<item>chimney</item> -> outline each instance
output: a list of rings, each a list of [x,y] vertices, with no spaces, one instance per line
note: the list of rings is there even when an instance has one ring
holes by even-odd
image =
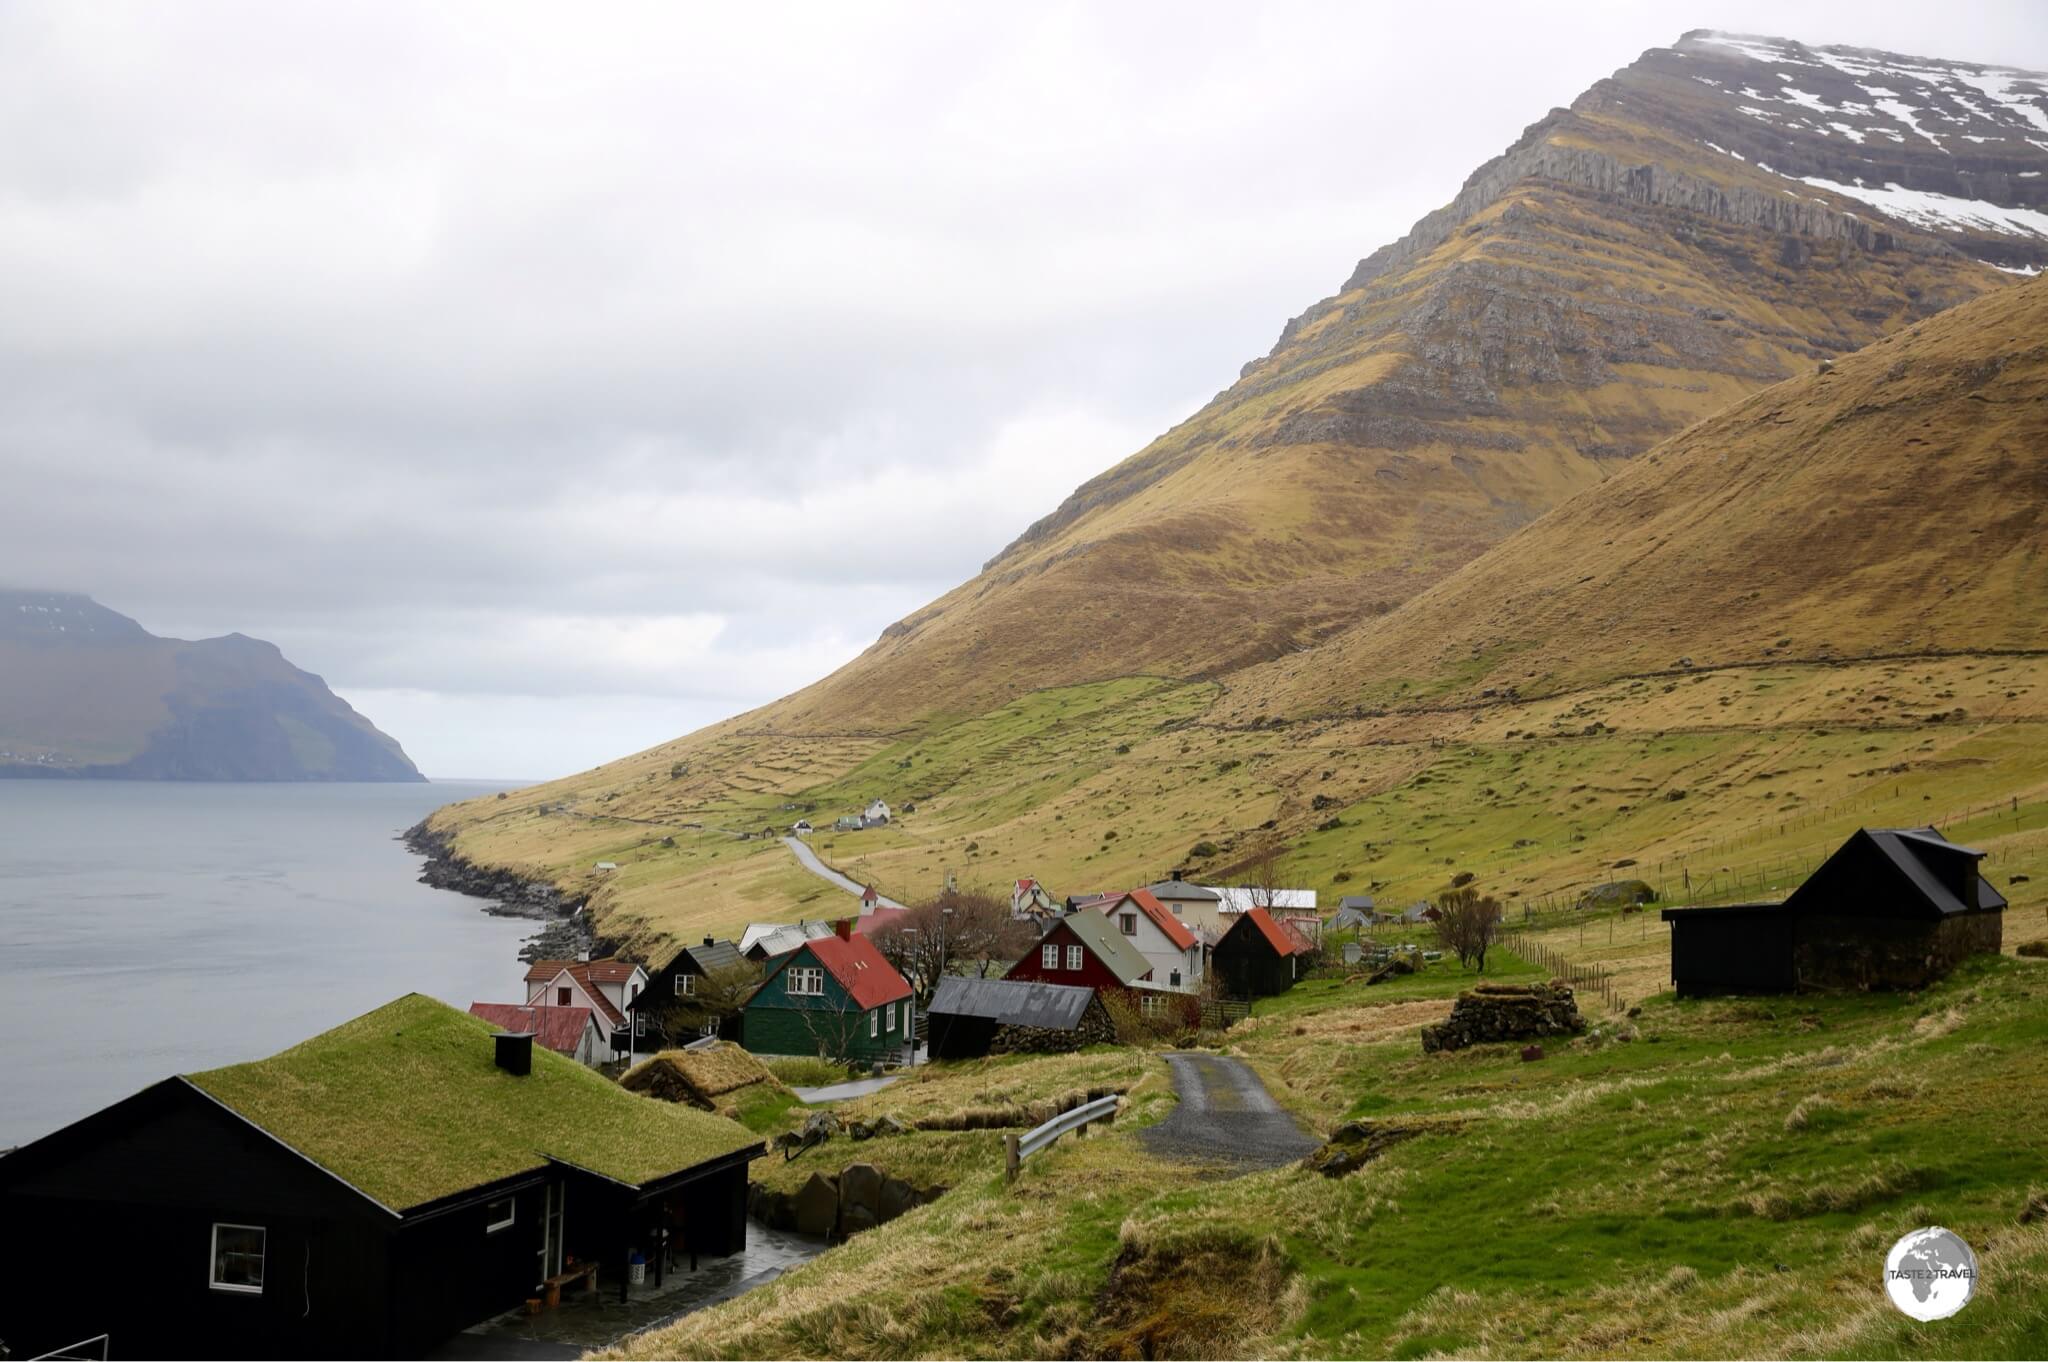
[[[590,950],[586,949],[578,952],[576,959],[581,963],[588,963],[591,958]]]
[[[706,935],[703,939],[703,945],[709,947],[715,945],[715,938],[711,935]]]
[[[496,1066],[515,1076],[527,1076],[531,1071],[534,1036],[530,1033],[499,1033],[494,1036]]]
[[[835,922],[834,929],[836,936],[843,941],[850,940],[853,925],[851,919],[841,918]]]

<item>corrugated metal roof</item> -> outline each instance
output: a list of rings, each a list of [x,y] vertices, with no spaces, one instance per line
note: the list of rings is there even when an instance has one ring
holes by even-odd
[[[1262,908],[1252,908],[1243,913],[1229,934],[1234,934],[1249,930],[1265,940],[1275,953],[1283,957],[1313,952],[1314,946],[1298,933],[1276,921]]]
[[[1184,924],[1171,913],[1149,890],[1139,889],[1113,898],[1091,908],[1106,915],[1114,915],[1126,901],[1139,909],[1167,938],[1176,949],[1186,951],[1197,945],[1197,939]]]
[[[589,1008],[489,1003],[472,1003],[469,1012],[513,1034],[533,1034],[536,1043],[558,1053],[574,1057],[586,1030],[591,1024],[591,1012]]]
[[[1183,881],[1172,880],[1144,886],[1160,899],[1200,900],[1207,901],[1219,900],[1220,896],[1214,890]]]
[[[911,987],[880,953],[872,941],[863,936],[853,934],[844,939],[832,934],[806,942],[803,948],[846,990],[857,1006],[864,1011],[911,996]],[[764,980],[764,984],[797,957],[800,952],[793,952],[779,960]]]
[[[947,1015],[983,1018],[1006,1024],[1070,1031],[1078,1026],[1095,992],[1090,988],[1033,981],[946,976],[926,1009],[927,1015]]]
[[[1219,899],[1223,912],[1241,912],[1255,906],[1291,910],[1315,910],[1318,906],[1317,891],[1310,889],[1267,889],[1251,886],[1208,886],[1209,890]]]

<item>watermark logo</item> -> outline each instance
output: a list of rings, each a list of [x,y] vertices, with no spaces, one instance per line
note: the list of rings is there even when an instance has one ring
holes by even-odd
[[[1975,1256],[1968,1244],[1952,1232],[1939,1226],[1917,1229],[1901,1237],[1886,1255],[1884,1285],[1891,1302],[1903,1313],[1924,1323],[1953,1316],[1971,1300],[1978,1270]]]

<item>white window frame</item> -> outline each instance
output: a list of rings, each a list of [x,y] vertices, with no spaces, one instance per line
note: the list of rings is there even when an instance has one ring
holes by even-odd
[[[1048,970],[1056,970],[1060,968],[1060,947],[1056,944],[1043,945],[1041,952],[1041,967]]]
[[[1133,937],[1137,934],[1137,916],[1135,912],[1119,913],[1119,926],[1123,935]]]
[[[790,966],[787,992],[792,996],[805,997],[824,997],[824,969],[819,966]]]
[[[1066,968],[1070,971],[1078,971],[1084,968],[1083,949],[1080,945],[1069,944],[1066,949]]]
[[[886,1030],[892,1033],[896,1030],[897,1020],[896,1014],[897,1008],[895,1004],[888,1004],[882,1009],[884,1016],[884,1025]]]
[[[512,1227],[516,1222],[516,1196],[509,1195],[485,1202],[486,1220],[485,1233],[495,1233]],[[503,1219],[489,1219],[494,1209],[500,1205],[504,1207]]]
[[[267,1227],[233,1222],[213,1222],[210,1240],[209,1285],[212,1290],[241,1294],[260,1295],[264,1292],[262,1281],[267,1274]],[[221,1229],[254,1231],[262,1237],[262,1249],[259,1261],[258,1282],[254,1285],[224,1282],[219,1279],[221,1263],[219,1237]]]
[[[695,975],[688,973],[680,973],[674,977],[674,986],[675,996],[684,997],[694,996],[695,990]]]
[[[879,1038],[880,1009],[869,1011],[868,1016],[870,1024],[870,1039]]]
[[[647,1017],[636,1010],[633,1021],[633,1033],[635,1037],[644,1037],[647,1033]]]

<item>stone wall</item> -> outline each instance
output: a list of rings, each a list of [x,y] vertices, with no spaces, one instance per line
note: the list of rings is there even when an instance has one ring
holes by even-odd
[[[1024,1053],[1064,1053],[1076,1051],[1093,1044],[1112,1044],[1116,1042],[1115,1027],[1098,997],[1091,1000],[1078,1026],[1073,1031],[1005,1024],[998,1026],[990,1043],[991,1054]]]
[[[1802,989],[1918,989],[1949,973],[1964,957],[2001,950],[2003,911],[1958,914],[1936,922],[1863,916],[1805,915],[1799,921],[1795,951],[1796,976]]]
[[[771,1228],[841,1239],[892,1219],[945,1193],[946,1186],[919,1188],[899,1178],[886,1175],[870,1163],[849,1164],[837,1175],[815,1173],[795,1193],[782,1193],[753,1182],[748,1189],[748,1213]]]
[[[1525,1040],[1546,1036],[1575,1034],[1585,1030],[1585,1023],[1578,1011],[1573,990],[1561,981],[1529,985],[1483,984],[1460,994],[1447,1021],[1421,1029],[1424,1052],[1459,1049],[1474,1044]]]

